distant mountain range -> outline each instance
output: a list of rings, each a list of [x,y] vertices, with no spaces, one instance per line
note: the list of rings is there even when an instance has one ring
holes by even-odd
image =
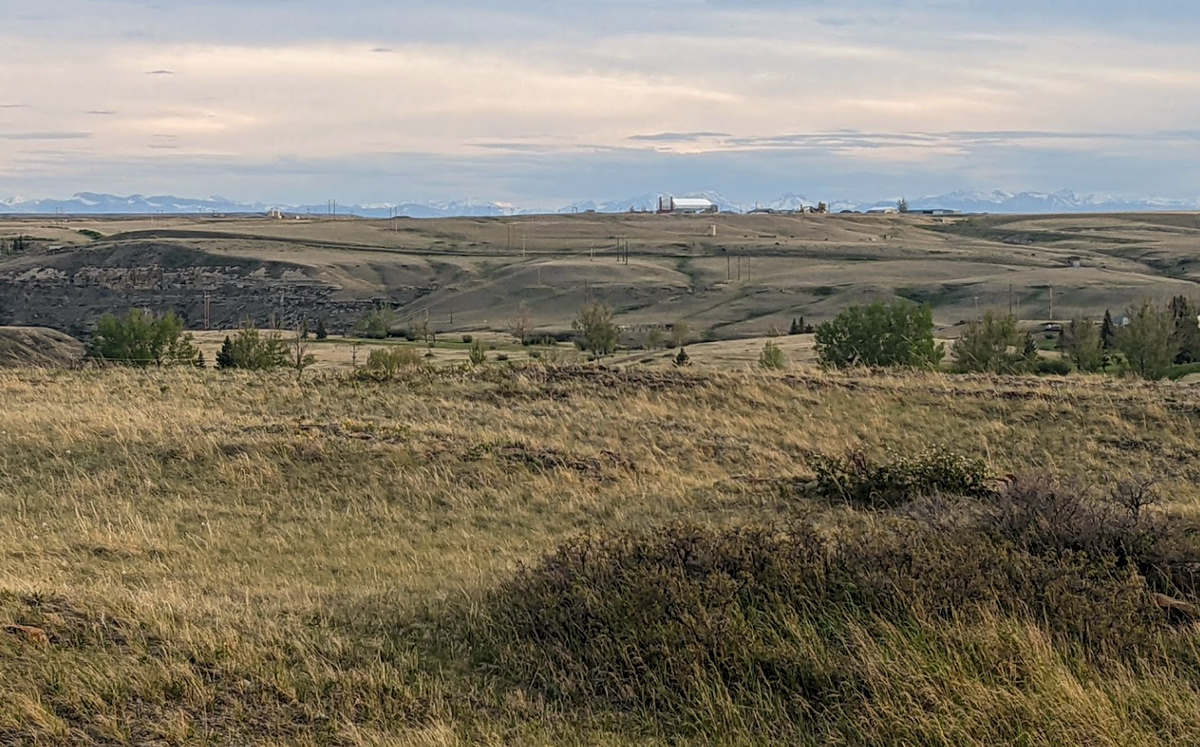
[[[95,193],[79,193],[66,200],[13,198],[0,200],[0,214],[71,214],[90,215],[113,214],[221,214],[265,213],[276,208],[288,214],[325,215],[331,213],[332,205],[289,205],[242,202],[215,196],[203,199],[168,196],[119,196]],[[1186,200],[1158,198],[1124,199],[1091,195],[1081,196],[1065,190],[1053,193],[1031,192],[960,192],[911,198],[908,202],[911,209],[944,209],[972,213],[1024,214],[1171,211],[1200,210],[1200,199]],[[400,216],[415,218],[474,217],[553,213],[654,211],[658,205],[659,193],[648,193],[625,199],[598,202],[590,200],[574,203],[556,211],[474,199],[445,202],[411,202],[337,206],[337,213],[373,218]],[[713,201],[724,212],[744,212],[757,208],[785,211],[796,211],[819,202],[792,192],[768,203],[746,203],[733,201],[715,192],[694,192],[678,197],[704,197]],[[863,211],[897,204],[894,200],[871,202],[835,201],[829,206],[834,213],[846,210]]]

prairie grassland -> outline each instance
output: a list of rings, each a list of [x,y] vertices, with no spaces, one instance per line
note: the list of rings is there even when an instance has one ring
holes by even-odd
[[[583,707],[539,688],[537,677],[488,652],[508,635],[489,603],[521,564],[532,564],[574,535],[648,529],[684,519],[712,528],[787,521],[801,514],[830,531],[879,521],[875,514],[801,496],[787,486],[812,479],[807,455],[861,448],[870,454],[915,454],[935,444],[983,459],[997,475],[1038,470],[1102,485],[1134,473],[1156,476],[1174,517],[1190,522],[1200,505],[1200,392],[1178,385],[1149,385],[1100,379],[1030,380],[938,376],[721,374],[708,372],[493,367],[476,373],[445,371],[377,385],[330,373],[304,379],[197,371],[0,372],[0,623],[45,629],[50,646],[0,631],[0,744],[259,744],[263,745],[652,744],[765,743],[781,721],[796,727],[792,741],[826,744],[1160,744],[1200,742],[1200,674],[1169,658],[1102,662],[1056,642],[1035,620],[998,616],[974,621],[900,620],[850,624],[837,644],[797,621],[792,633],[814,659],[848,653],[874,685],[868,702],[832,706],[818,719],[805,704],[766,694],[756,710],[738,709],[717,684],[684,722],[662,720],[654,708]]]

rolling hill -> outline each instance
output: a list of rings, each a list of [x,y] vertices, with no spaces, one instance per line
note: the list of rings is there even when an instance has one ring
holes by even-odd
[[[195,328],[204,325],[206,302],[210,327],[232,327],[243,319],[290,326],[305,318],[326,318],[332,330],[347,330],[373,304],[391,303],[403,318],[427,314],[440,330],[504,329],[523,303],[537,326],[550,330],[568,328],[577,309],[590,299],[611,304],[625,325],[658,325],[683,319],[700,335],[714,340],[750,336],[787,328],[792,318],[827,319],[846,306],[874,299],[904,298],[934,305],[937,322],[947,329],[987,308],[1011,310],[1026,319],[1048,319],[1053,295],[1055,318],[1121,309],[1139,298],[1196,293],[1200,271],[1193,248],[1200,237],[1200,214],[1152,214],[957,217],[837,215],[723,215],[701,217],[593,214],[412,220],[217,218],[0,218],[0,244],[20,234],[33,239],[30,251],[0,257],[0,324],[48,326],[80,335],[105,311],[174,308]]]

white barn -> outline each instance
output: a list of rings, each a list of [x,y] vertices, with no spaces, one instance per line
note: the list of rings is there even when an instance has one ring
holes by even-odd
[[[658,212],[662,214],[695,214],[716,213],[720,211],[717,204],[705,198],[677,198],[668,196],[660,198]]]

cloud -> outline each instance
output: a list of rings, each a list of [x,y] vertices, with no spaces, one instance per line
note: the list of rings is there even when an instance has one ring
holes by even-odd
[[[94,133],[86,132],[45,131],[47,132],[18,132],[6,133],[0,132],[0,140],[17,141],[39,141],[74,140],[87,140],[94,137]]]
[[[308,202],[334,188],[357,192],[365,202],[386,197],[366,193],[403,181],[413,197],[495,193],[502,199],[599,197],[570,168],[611,175],[605,185],[667,181],[677,191],[733,185],[748,192],[801,177],[871,194],[897,180],[943,184],[930,192],[965,187],[1103,188],[1106,183],[1154,192],[1167,183],[1192,192],[1200,145],[1191,129],[1200,116],[1200,51],[1191,40],[1200,25],[1200,7],[1173,0],[1142,8],[1106,0],[1065,0],[1033,13],[1034,0],[1014,0],[1000,8],[963,0],[744,0],[543,2],[523,0],[506,3],[363,0],[336,8],[310,0],[217,0],[202,5],[171,0],[55,0],[55,10],[17,13],[0,28],[0,68],[4,69],[8,136],[0,137],[0,191],[31,193],[33,185],[74,193],[81,178],[133,184],[130,191],[218,192],[232,178],[250,189],[313,190]],[[397,169],[389,180],[364,163]],[[288,178],[317,165],[311,181]],[[256,192],[243,198],[271,200],[286,196]]]

